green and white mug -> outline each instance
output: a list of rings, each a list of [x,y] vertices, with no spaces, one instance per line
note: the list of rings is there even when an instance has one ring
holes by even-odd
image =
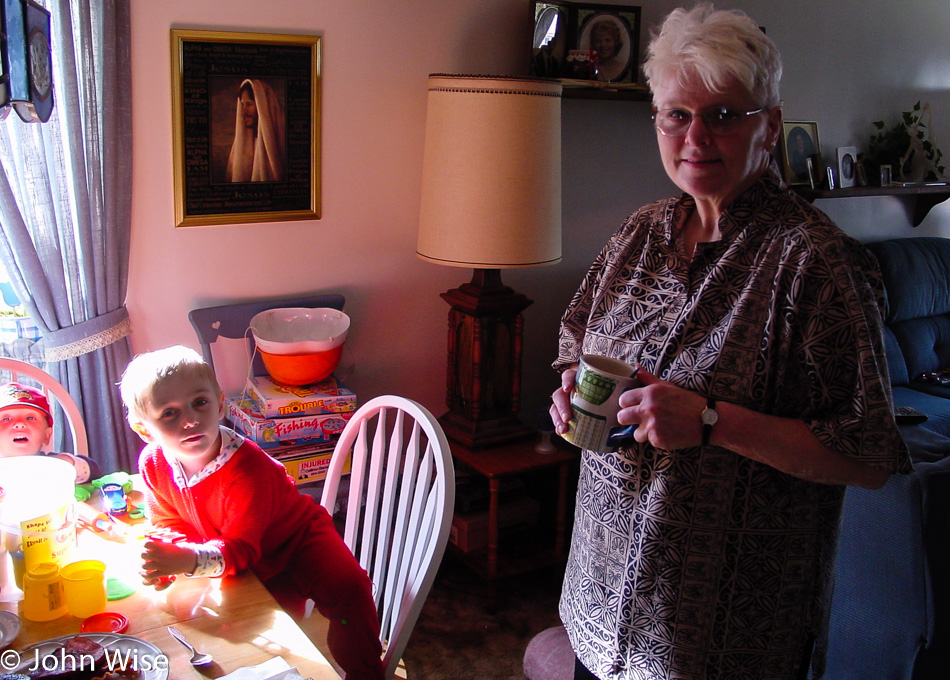
[[[605,453],[616,451],[622,441],[631,437],[635,426],[623,426],[618,423],[617,416],[620,409],[619,398],[624,391],[639,386],[637,378],[637,368],[617,359],[597,355],[587,354],[580,359],[575,381],[575,389],[571,396],[572,414],[568,432],[563,435],[564,439],[583,449]]]

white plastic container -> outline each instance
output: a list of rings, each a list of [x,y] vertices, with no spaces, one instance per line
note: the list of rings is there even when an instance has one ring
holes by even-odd
[[[43,562],[51,562],[62,566],[72,561],[76,542],[75,517],[75,468],[67,462],[55,458],[42,456],[0,458],[0,485],[4,490],[4,497],[0,507],[0,602],[13,602],[23,598],[22,590],[16,583],[12,554],[22,554],[22,562],[17,565],[17,572],[22,573]]]

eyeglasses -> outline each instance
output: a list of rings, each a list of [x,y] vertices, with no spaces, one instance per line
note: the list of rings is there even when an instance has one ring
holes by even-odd
[[[737,111],[723,107],[712,107],[698,114],[707,130],[712,134],[718,136],[728,135],[736,132],[748,117],[766,111],[765,107],[749,111]],[[691,112],[677,108],[668,108],[653,112],[653,118],[656,129],[666,137],[679,137],[685,135],[689,129],[694,117]]]

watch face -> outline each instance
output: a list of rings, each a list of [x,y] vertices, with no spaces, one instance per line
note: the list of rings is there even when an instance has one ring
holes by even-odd
[[[707,407],[702,413],[702,420],[703,424],[708,425],[715,425],[718,421],[718,414],[716,410]]]

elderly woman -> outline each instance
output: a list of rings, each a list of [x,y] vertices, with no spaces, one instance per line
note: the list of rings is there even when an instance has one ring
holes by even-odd
[[[652,41],[645,70],[653,94],[657,137],[665,170],[683,194],[646,206],[627,219],[598,256],[563,316],[556,368],[564,373],[551,410],[558,433],[568,432],[570,397],[579,356],[590,352],[640,364],[640,386],[621,396],[620,423],[637,425],[633,438],[615,453],[583,452],[572,543],[559,610],[578,661],[575,677],[696,680],[805,679],[810,662],[820,678],[823,665],[814,647],[823,634],[845,484],[878,489],[892,473],[910,471],[909,458],[892,415],[881,328],[881,287],[875,260],[817,209],[786,190],[769,156],[781,131],[780,58],[770,39],[744,14],[704,6],[671,12]]]

